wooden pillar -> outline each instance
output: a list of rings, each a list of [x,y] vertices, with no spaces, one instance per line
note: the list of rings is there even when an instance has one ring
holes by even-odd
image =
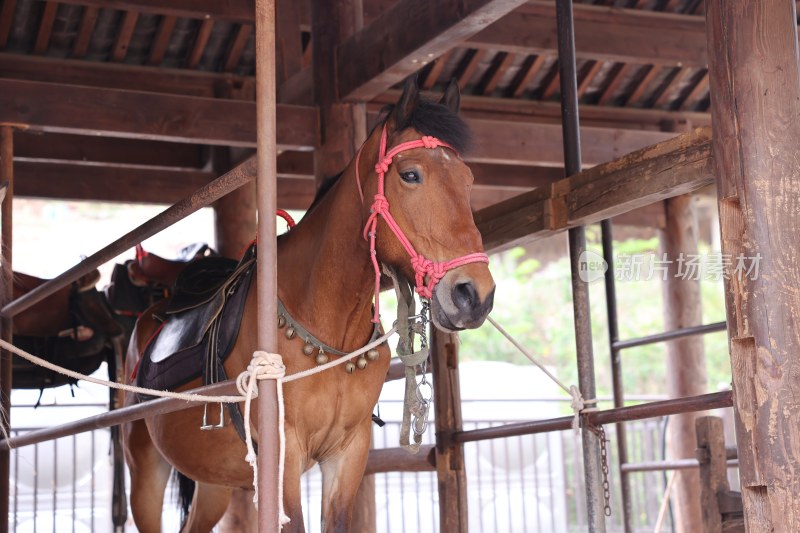
[[[325,0],[312,0],[313,93],[315,103],[320,109],[320,121],[321,144],[314,154],[315,177],[318,185],[326,178],[339,174],[354,157],[357,151],[366,138],[366,112],[363,104],[339,104],[335,50],[342,41],[363,26],[363,6],[361,0],[343,0],[335,3]],[[355,499],[351,530],[365,533],[376,532],[376,520],[374,476],[369,475],[364,477]]]
[[[2,250],[2,300],[4,305],[13,299],[12,241],[13,199],[14,186],[13,171],[13,128],[2,124],[0,128],[0,181],[8,183],[2,203],[2,233],[0,237],[0,246]],[[10,433],[10,413],[11,403],[10,398],[12,383],[12,354],[3,350],[0,354],[0,428],[5,437]],[[10,476],[10,451],[0,452],[0,532],[5,533],[9,530],[8,525],[10,494],[9,480]],[[0,322],[0,334],[5,341],[12,342],[12,318],[3,318]]]
[[[453,444],[449,437],[456,431],[462,431],[461,399],[458,366],[458,338],[456,334],[448,334],[433,328],[431,348],[431,357],[433,380],[436,435],[436,462],[438,481],[440,521],[440,531],[450,533],[466,533],[468,529],[467,484],[464,457],[463,444]]]
[[[800,79],[795,0],[707,0],[706,9],[715,172],[717,178],[723,254],[732,258],[731,278],[725,282],[726,304],[737,428],[737,440],[746,526],[748,531],[800,532],[800,445],[800,324],[800,144]]]
[[[661,234],[661,250],[665,259],[669,261],[663,288],[665,322],[665,331],[702,324],[702,316],[700,285],[699,278],[687,271],[686,261],[697,257],[697,230],[693,195],[682,195],[665,201],[666,225]],[[691,336],[667,342],[667,390],[670,398],[679,398],[707,393],[707,377],[703,337]],[[675,482],[673,511],[675,530],[679,533],[693,533],[701,530],[702,521],[698,472],[694,470],[683,470],[678,472]],[[667,440],[668,455],[670,459],[694,458],[696,448],[695,421],[699,413],[688,413],[669,416]]]
[[[239,260],[243,251],[255,238],[257,225],[256,206],[256,182],[251,181],[220,199],[214,204],[215,218],[216,250],[220,255]],[[219,176],[233,168],[231,153],[231,149],[227,147],[215,147],[212,152],[214,173]]]

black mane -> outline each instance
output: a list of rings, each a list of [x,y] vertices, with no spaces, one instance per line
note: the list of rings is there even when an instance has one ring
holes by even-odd
[[[459,116],[444,105],[420,97],[411,112],[403,122],[399,124],[397,130],[401,131],[412,128],[424,135],[433,136],[450,145],[461,155],[469,150],[472,140],[472,136],[468,126]],[[342,176],[343,172],[325,179],[318,191],[309,209],[310,212]],[[384,118],[376,127],[382,127],[394,109],[395,105],[388,105],[383,108]]]

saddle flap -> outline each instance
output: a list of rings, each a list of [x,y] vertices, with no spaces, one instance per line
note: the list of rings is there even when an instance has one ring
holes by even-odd
[[[183,312],[206,304],[216,297],[223,288],[232,278],[237,269],[238,261],[222,257],[204,257],[189,264],[181,273],[175,283],[173,295],[165,312],[170,315]]]
[[[201,343],[211,325],[222,309],[224,302],[223,291],[218,291],[207,304],[198,306],[177,314],[170,314],[157,335],[146,349],[152,362],[161,362],[177,351],[195,346]]]

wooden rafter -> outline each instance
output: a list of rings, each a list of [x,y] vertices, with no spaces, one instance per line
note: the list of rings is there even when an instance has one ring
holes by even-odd
[[[44,54],[47,50],[59,5],[59,2],[46,2],[41,18],[37,36],[33,49],[33,53],[39,55]]]
[[[460,88],[463,91],[469,83],[478,67],[486,52],[482,50],[469,50],[462,60],[462,62],[457,71],[457,81]]]
[[[517,98],[522,95],[529,85],[534,76],[538,73],[545,59],[541,54],[537,56],[528,56],[514,78],[509,86],[507,94],[513,98]]]
[[[253,26],[249,24],[241,24],[236,29],[231,44],[227,52],[224,64],[224,72],[233,72],[238,64],[240,60],[249,38],[252,33]]]
[[[420,86],[424,89],[430,89],[435,85],[448,61],[452,54],[452,50],[449,50],[436,59],[434,61],[431,67],[424,78],[420,80]]]
[[[692,110],[696,108],[703,97],[709,90],[709,77],[708,70],[704,69],[701,75],[696,81],[694,86],[683,99],[680,105],[680,109],[684,111]]]
[[[72,57],[77,58],[83,58],[86,54],[91,41],[91,37],[99,14],[99,8],[95,7],[87,6],[84,10],[80,26],[73,46]]]
[[[603,62],[590,60],[585,68],[585,72],[580,81],[577,88],[579,98],[583,97],[583,96],[600,70],[603,66]]]
[[[0,10],[0,50],[4,49],[7,45],[9,37],[17,2],[16,0],[4,0],[2,7]]]
[[[590,224],[675,196],[697,190],[713,182],[710,129],[705,127],[627,155],[621,158],[556,182],[549,187],[543,187],[482,210],[475,214],[476,223],[482,234],[485,248],[489,251],[498,251],[580,225]]]
[[[33,131],[104,135],[118,137],[218,145],[254,147],[256,139],[255,102],[250,102],[150,93],[126,90],[97,88],[12,80],[0,80],[0,121],[24,125]],[[317,143],[317,110],[309,107],[278,105],[277,116],[279,149],[313,149]]]
[[[543,80],[542,87],[540,93],[540,98],[543,100],[548,100],[554,96],[560,87],[560,78],[558,62],[554,62],[551,66],[549,73]]]
[[[122,23],[118,31],[112,50],[111,60],[115,62],[120,62],[124,60],[137,23],[139,14],[134,11],[128,11],[124,15]]]
[[[491,95],[513,62],[515,58],[514,54],[501,52],[495,57],[490,67],[484,75],[475,92],[479,94]]]
[[[629,63],[617,65],[613,71],[609,75],[607,85],[602,90],[596,105],[604,106],[608,104],[615,95],[620,86],[634,65]]]
[[[235,22],[245,22],[254,23],[254,3],[250,0],[170,0],[166,1],[162,0],[66,0],[61,3],[89,6],[100,8],[170,16],[182,18],[225,20]]]
[[[655,78],[661,70],[661,67],[657,65],[646,67],[648,69],[643,78],[635,86],[635,87],[631,93],[626,99],[628,104],[634,104],[639,101],[639,100],[646,91],[650,84]]]
[[[168,45],[177,20],[175,16],[169,15],[164,15],[161,20],[154,40],[152,44],[148,60],[148,65],[160,65],[164,58],[166,51]]]
[[[667,79],[654,103],[653,107],[665,108],[671,101],[676,89],[689,73],[689,69],[677,68]]]
[[[500,19],[522,4],[525,0],[471,0],[467,1],[445,0],[434,2],[427,0],[400,0],[374,21],[351,37],[339,47],[337,68],[340,94],[344,100],[368,100],[384,91],[418,69],[424,61],[430,61],[480,30],[488,22]],[[380,55],[374,52],[380,48]]]
[[[186,61],[186,67],[190,69],[196,68],[199,64],[208,42],[215,22],[213,19],[206,19],[201,22],[198,28],[191,51]]]

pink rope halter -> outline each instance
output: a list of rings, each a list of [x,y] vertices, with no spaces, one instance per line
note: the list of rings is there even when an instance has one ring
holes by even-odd
[[[420,139],[399,144],[386,153],[387,137],[386,125],[384,125],[381,135],[378,159],[375,168],[378,178],[378,186],[363,233],[365,239],[369,238],[371,259],[375,273],[375,300],[373,322],[377,323],[379,319],[380,267],[377,259],[376,244],[378,216],[382,216],[387,224],[410,256],[410,261],[415,273],[416,291],[421,297],[430,299],[436,285],[448,271],[475,262],[489,263],[487,253],[472,253],[447,261],[438,262],[430,260],[417,252],[391,214],[388,200],[385,196],[385,175],[392,163],[394,156],[403,151],[418,148],[434,149],[442,147],[456,151],[452,146],[432,136],[424,136]],[[359,175],[358,164],[360,149],[356,161],[356,176],[359,194],[363,203],[363,194]],[[425,281],[426,275],[428,279],[427,285]]]

